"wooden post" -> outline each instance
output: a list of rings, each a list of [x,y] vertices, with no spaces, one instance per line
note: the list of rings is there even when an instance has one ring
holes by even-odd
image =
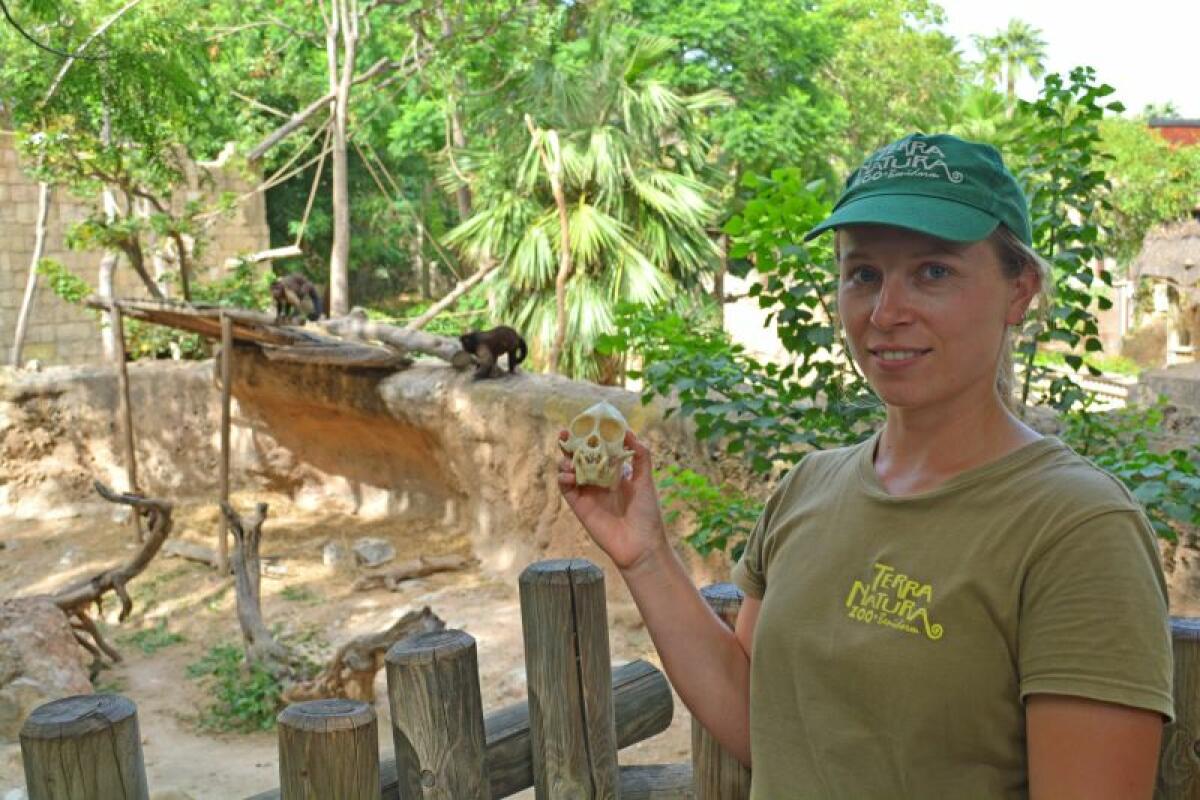
[[[223,311],[220,315],[221,333],[221,405],[220,450],[220,502],[228,504],[229,498],[230,444],[231,408],[231,367],[233,355],[232,320]],[[220,520],[218,551],[218,570],[222,576],[229,572],[229,532],[227,520],[222,513]]]
[[[485,756],[485,738],[475,640],[463,631],[446,630],[421,634],[398,642],[389,649],[385,660],[392,722],[399,797],[429,800],[487,800],[490,796]]]
[[[72,696],[47,703],[34,709],[19,733],[29,800],[148,800],[148,790],[135,704],[123,696],[106,694]]]
[[[603,572],[593,564],[583,559],[540,561],[523,570],[519,582],[531,731],[535,796],[540,800],[566,797],[593,800],[617,798],[619,789],[610,658]]]
[[[338,798],[342,800],[379,800],[379,752],[376,714],[372,706],[364,702],[341,699],[325,699],[292,704],[277,715],[282,800],[307,800],[311,798]]]
[[[115,302],[111,304],[113,329],[117,347],[118,384],[119,392],[118,400],[126,458],[127,489],[128,493],[140,493],[137,480],[136,455],[134,447],[134,435],[127,366],[127,354],[123,328],[123,317],[120,306]],[[135,512],[132,516],[134,529],[137,542],[142,542],[144,537],[141,525],[140,515]]]
[[[1200,619],[1171,617],[1174,661],[1174,679],[1173,688],[1176,719],[1164,729],[1155,797],[1161,800],[1200,800]]]
[[[696,800],[744,800],[750,796],[750,771],[715,740],[699,722],[692,719],[692,768]],[[734,628],[743,597],[741,590],[731,582],[709,585],[700,592],[709,605],[730,629]]]

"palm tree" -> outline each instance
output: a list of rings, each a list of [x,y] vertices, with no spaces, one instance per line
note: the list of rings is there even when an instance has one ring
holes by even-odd
[[[729,100],[718,91],[682,96],[654,77],[652,69],[670,56],[676,43],[663,37],[639,35],[630,43],[607,26],[535,63],[516,84],[506,108],[507,122],[488,126],[497,133],[489,153],[474,154],[475,173],[482,176],[475,213],[446,237],[474,262],[495,258],[503,264],[490,283],[492,315],[525,331],[534,360],[556,371],[594,379],[600,371],[593,346],[599,335],[613,330],[613,312],[618,302],[653,304],[676,297],[683,289],[698,288],[700,276],[714,268],[720,254],[707,232],[716,220],[715,172],[707,164],[708,145],[697,133],[696,116]]]
[[[1002,76],[1007,100],[1007,115],[1011,117],[1015,108],[1016,95],[1015,86],[1019,73],[1024,72],[1036,79],[1045,74],[1046,42],[1041,38],[1042,31],[1019,19],[1011,19],[1007,28],[991,36],[974,35],[973,39],[982,56],[981,71],[987,80],[999,80]]]

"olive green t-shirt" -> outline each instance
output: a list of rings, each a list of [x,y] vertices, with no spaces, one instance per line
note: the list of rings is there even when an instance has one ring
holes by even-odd
[[[1040,439],[988,465],[962,473],[933,491],[901,498],[886,494],[872,466],[877,435],[855,447],[809,454],[781,483],[769,501],[733,575],[746,594],[763,599],[752,648],[751,691],[752,800],[791,798],[1027,798],[1024,698],[1033,692],[1074,695],[1154,710],[1172,719],[1172,659],[1165,587],[1155,537],[1138,505],[1119,482],[1053,438]]]

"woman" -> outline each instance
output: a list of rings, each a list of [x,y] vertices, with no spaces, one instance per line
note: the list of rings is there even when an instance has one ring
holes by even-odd
[[[647,450],[630,433],[626,445],[635,451],[632,476],[613,492],[576,485],[569,461],[560,466],[559,487],[582,523],[619,569],[643,615],[671,681],[696,718],[753,771],[752,798],[1150,798],[1163,722],[1173,714],[1166,592],[1153,534],[1137,504],[1121,484],[1052,438],[1041,437],[1009,411],[1009,328],[1020,323],[1048,273],[1032,249],[1027,202],[994,148],[947,136],[911,135],[876,152],[851,176],[833,214],[806,237],[833,230],[840,276],[839,313],[852,356],[887,408],[884,428],[858,446],[810,454],[784,478],[768,502],[733,577],[747,595],[733,633],[707,609],[665,537]]]

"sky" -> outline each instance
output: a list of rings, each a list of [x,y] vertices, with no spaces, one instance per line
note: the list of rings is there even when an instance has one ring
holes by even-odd
[[[960,41],[960,51],[974,61],[978,55],[971,41],[971,34],[991,35],[1006,27],[1009,19],[1018,18],[1040,29],[1047,46],[1046,70],[1066,75],[1073,66],[1087,65],[1096,68],[1098,81],[1109,84],[1117,90],[1114,96],[1126,106],[1128,112],[1140,112],[1147,103],[1173,102],[1182,117],[1200,120],[1200,0],[1140,0],[1131,4],[1091,0],[1008,0],[999,3],[986,0],[934,0],[946,10],[947,22],[943,29]],[[1018,94],[1025,99],[1035,99],[1040,84],[1026,79],[1017,84]]]

